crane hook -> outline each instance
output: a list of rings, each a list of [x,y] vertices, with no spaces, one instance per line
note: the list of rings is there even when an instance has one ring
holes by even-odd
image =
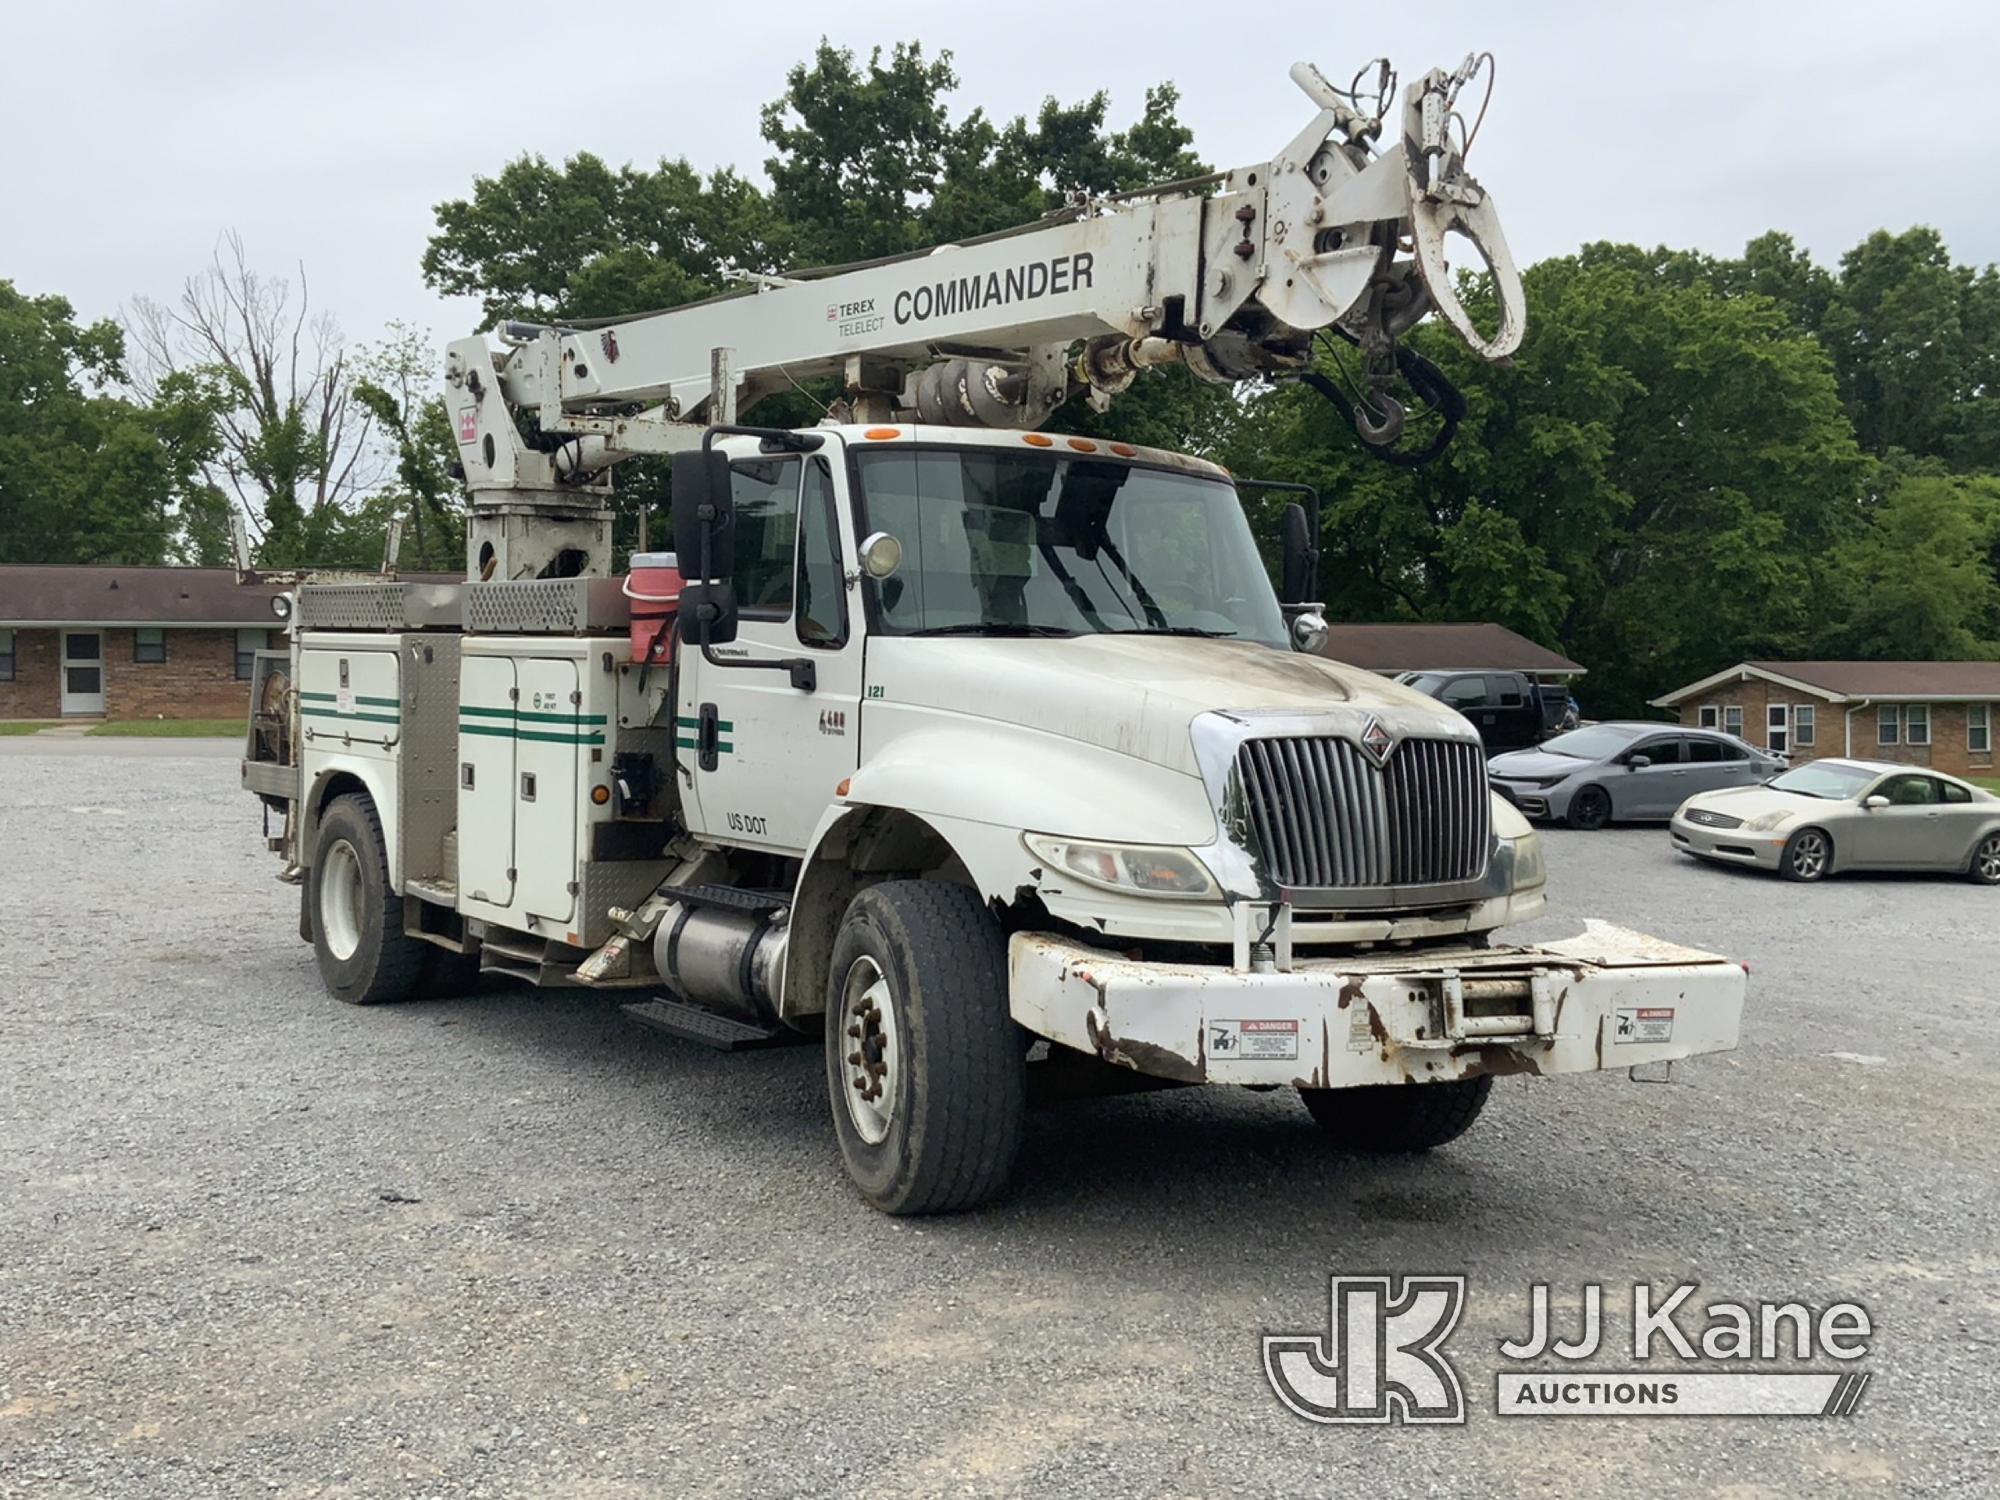
[[[1394,444],[1403,432],[1407,417],[1406,409],[1397,399],[1384,393],[1378,393],[1366,401],[1358,401],[1353,405],[1352,418],[1357,435],[1364,444],[1372,447],[1385,448]],[[1377,410],[1381,413],[1380,422],[1372,420]]]

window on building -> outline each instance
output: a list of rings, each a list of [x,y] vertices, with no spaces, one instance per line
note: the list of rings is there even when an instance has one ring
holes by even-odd
[[[163,664],[167,659],[167,649],[164,629],[159,627],[142,627],[134,630],[133,659],[136,664]]]
[[[1905,742],[1910,745],[1928,745],[1931,741],[1929,704],[1907,704],[1903,709]]]
[[[1901,711],[1899,705],[1887,704],[1878,707],[1878,745],[1887,746],[1898,745],[1901,741]]]
[[[825,459],[816,458],[807,466],[800,518],[799,564],[797,586],[797,634],[802,644],[824,647],[840,647],[847,638],[844,571],[841,560],[836,509],[830,469]]]
[[[1816,739],[1816,706],[1812,704],[1797,704],[1792,709],[1792,737],[1794,746],[1801,748],[1814,746]]]
[[[268,632],[261,628],[238,629],[236,634],[235,675],[237,680],[250,680],[254,675],[255,652],[266,649],[268,642]]]
[[[1698,727],[1711,729],[1719,727],[1719,708],[1715,705],[1704,705],[1698,708]]]
[[[1967,748],[1971,754],[1991,754],[1991,727],[1990,723],[1991,707],[1988,703],[1970,704],[1967,711]]]
[[[15,632],[10,629],[0,629],[0,681],[14,680],[15,675]]]
[[[1743,708],[1739,705],[1724,705],[1723,710],[1723,727],[1726,732],[1740,737],[1743,731]]]
[[[783,620],[792,614],[801,466],[795,458],[742,461],[730,467],[735,532],[735,593],[740,612],[747,618]]]
[[[1766,747],[1774,753],[1785,754],[1790,750],[1789,705],[1774,703],[1767,706]]]

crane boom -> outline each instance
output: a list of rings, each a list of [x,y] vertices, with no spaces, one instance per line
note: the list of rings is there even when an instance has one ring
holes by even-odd
[[[911,420],[962,426],[1034,428],[1079,389],[1102,407],[1147,367],[1175,362],[1205,381],[1300,377],[1337,403],[1367,447],[1396,458],[1405,423],[1404,386],[1444,418],[1423,459],[1443,445],[1464,406],[1440,373],[1398,341],[1433,310],[1482,358],[1502,360],[1518,346],[1525,324],[1522,289],[1490,196],[1464,168],[1464,147],[1449,131],[1457,95],[1489,59],[1469,59],[1454,73],[1432,70],[1405,91],[1394,138],[1380,146],[1394,85],[1386,64],[1370,112],[1303,62],[1290,72],[1317,112],[1269,161],[1132,193],[1073,200],[1041,222],[904,256],[783,276],[747,276],[744,288],[666,311],[585,324],[503,323],[497,354],[480,335],[450,345],[445,380],[473,509],[472,549],[489,542],[510,577],[545,564],[553,522],[563,549],[595,573],[608,561],[608,473],[624,457],[682,451],[762,398],[818,376],[841,382],[842,417],[863,421]],[[1491,272],[1500,318],[1490,336],[1477,329],[1453,286],[1443,246],[1453,232],[1468,240]],[[1343,392],[1309,368],[1313,339],[1328,335],[1355,345],[1366,388]]]

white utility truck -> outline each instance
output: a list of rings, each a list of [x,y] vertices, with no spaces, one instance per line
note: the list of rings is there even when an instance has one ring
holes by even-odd
[[[1734,1047],[1746,981],[1738,964],[1593,922],[1569,942],[1504,948],[1489,935],[1542,912],[1545,872],[1536,833],[1489,788],[1477,734],[1431,698],[1317,655],[1325,627],[1309,606],[1311,526],[1288,514],[1285,606],[1273,591],[1230,475],[1201,458],[1038,430],[1071,394],[1109,401],[1148,366],[1177,362],[1207,380],[1305,378],[1315,336],[1349,343],[1361,382],[1333,396],[1365,443],[1401,460],[1433,453],[1464,406],[1436,369],[1397,341],[1432,309],[1490,359],[1516,347],[1526,314],[1496,216],[1450,128],[1472,64],[1412,84],[1380,144],[1394,87],[1385,67],[1372,102],[1295,67],[1316,114],[1270,161],[1182,184],[1072,204],[1033,226],[908,257],[774,278],[664,313],[593,325],[512,326],[450,346],[445,385],[470,498],[467,582],[301,586],[287,651],[260,659],[244,784],[264,799],[327,988],[354,1004],[440,991],[476,972],[630,992],[635,1017],[723,1047],[823,1036],[832,1118],[846,1166],[866,1201],[893,1214],[963,1209],[1001,1189],[1019,1150],[1030,1069],[1071,1066],[1115,1079],[1291,1088],[1346,1149],[1426,1150],[1469,1126],[1496,1076],[1629,1068]],[[632,454],[671,454],[676,553],[613,575],[609,472]],[[743,427],[740,407],[825,376],[838,401],[827,423],[800,431]],[[1499,311],[1490,334],[1475,329],[1443,259],[1452,234],[1486,260]]]

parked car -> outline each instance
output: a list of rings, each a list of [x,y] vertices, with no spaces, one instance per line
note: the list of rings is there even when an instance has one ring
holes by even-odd
[[[1479,734],[1488,754],[1535,745],[1546,737],[1551,727],[1544,701],[1533,682],[1523,673],[1486,671],[1427,671],[1402,673],[1398,680],[1446,704],[1464,716]]]
[[[1613,821],[1668,820],[1691,794],[1727,788],[1753,788],[1785,769],[1783,761],[1724,732],[1640,722],[1606,722],[1583,727],[1554,737],[1534,748],[1494,756],[1488,761],[1491,784],[1529,817],[1565,821],[1573,828],[1598,829]]]
[[[1695,857],[1779,871],[1789,879],[1809,881],[1849,870],[1932,870],[1962,874],[1984,885],[2000,884],[2000,797],[1943,773],[1877,762],[1828,758],[1801,765],[1762,786],[1719,791],[1691,797],[1671,821],[1674,847]]]

